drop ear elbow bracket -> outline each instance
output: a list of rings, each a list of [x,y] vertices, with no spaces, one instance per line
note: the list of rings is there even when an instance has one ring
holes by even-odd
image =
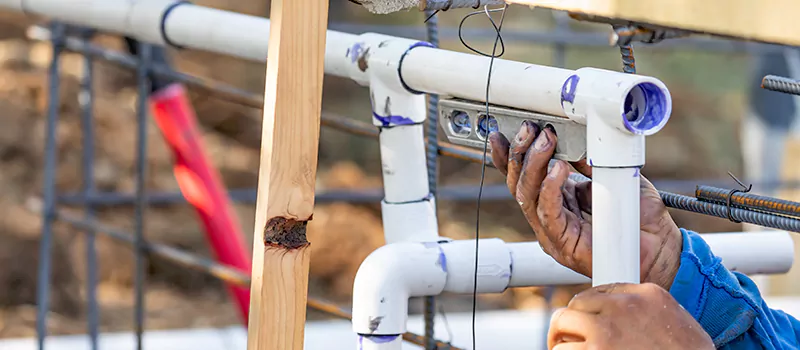
[[[458,145],[483,150],[489,131],[500,131],[509,141],[513,140],[521,127],[523,121],[528,120],[538,125],[541,129],[548,125],[554,128],[558,137],[554,158],[569,161],[577,161],[583,159],[586,155],[586,126],[564,117],[553,116],[505,107],[489,105],[489,116],[486,115],[486,105],[482,103],[458,99],[440,99],[439,104],[439,120],[449,142]],[[491,145],[486,145],[487,149],[491,149]]]

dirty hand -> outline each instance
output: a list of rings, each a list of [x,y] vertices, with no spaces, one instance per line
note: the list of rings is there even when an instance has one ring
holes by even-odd
[[[570,171],[568,163],[558,160],[548,172],[548,164],[554,153],[557,137],[552,129],[539,130],[536,124],[526,121],[511,144],[502,134],[495,132],[490,135],[493,163],[506,176],[509,190],[515,197],[544,251],[561,264],[591,278],[592,265],[591,208],[591,181],[578,183],[568,178]],[[655,283],[668,291],[678,270],[682,245],[682,234],[670,216],[657,191],[649,181],[641,176],[641,193],[640,214],[641,234],[640,260],[641,281]],[[575,169],[591,178],[591,167],[583,160],[572,164]]]
[[[688,312],[664,289],[654,284],[613,284],[603,285],[581,292],[572,299],[566,308],[557,311],[552,315],[548,336],[548,349],[553,350],[584,349],[689,349],[702,350],[715,348],[711,338]]]

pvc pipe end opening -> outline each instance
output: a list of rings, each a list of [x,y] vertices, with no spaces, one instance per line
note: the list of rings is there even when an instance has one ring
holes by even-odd
[[[667,122],[671,113],[671,101],[667,92],[658,85],[651,82],[644,82],[635,85],[628,91],[622,110],[622,114],[623,122],[627,130],[637,135],[651,135],[659,131]]]

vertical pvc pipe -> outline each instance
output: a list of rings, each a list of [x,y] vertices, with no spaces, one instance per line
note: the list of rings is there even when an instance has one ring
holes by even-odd
[[[49,310],[50,278],[52,271],[52,241],[53,237],[52,226],[55,210],[56,186],[55,182],[57,167],[57,151],[56,128],[58,120],[60,101],[60,87],[59,66],[60,56],[63,50],[63,36],[64,28],[62,24],[53,22],[52,27],[52,40],[53,50],[51,62],[48,71],[49,86],[48,91],[48,105],[46,129],[43,192],[43,202],[44,200],[42,231],[39,250],[39,264],[37,272],[37,310],[36,325],[38,349],[43,350],[45,339],[47,335],[47,317]]]
[[[219,262],[247,273],[251,270],[251,260],[246,250],[240,225],[218,173],[208,159],[197,124],[195,113],[189,101],[184,87],[179,84],[171,84],[154,93],[150,98],[155,120],[174,156],[174,173],[183,195],[195,209],[204,227],[207,239]],[[236,304],[244,323],[248,320],[250,293],[248,288],[229,285],[227,287]]]
[[[592,282],[593,286],[611,283],[640,283],[640,264],[639,260],[640,240],[640,179],[639,168],[614,168],[594,167],[593,171],[592,186],[592,215],[594,219],[592,225],[592,257],[593,261]]]

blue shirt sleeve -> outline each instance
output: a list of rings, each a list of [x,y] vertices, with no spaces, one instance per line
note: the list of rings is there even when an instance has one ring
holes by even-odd
[[[769,309],[753,281],[743,274],[730,271],[723,266],[720,258],[714,256],[706,242],[696,233],[682,229],[683,245],[679,270],[670,289],[671,294],[700,324],[710,336],[718,349],[800,349],[800,321],[782,311]]]

